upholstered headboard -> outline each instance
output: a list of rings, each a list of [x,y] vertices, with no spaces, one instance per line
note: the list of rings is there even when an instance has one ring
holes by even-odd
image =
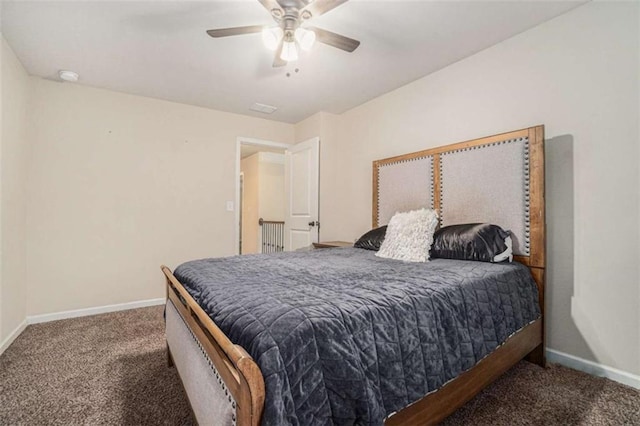
[[[395,212],[427,207],[438,211],[441,226],[463,223],[483,222],[496,224],[511,231],[516,259],[532,267],[545,268],[544,169],[544,126],[538,126],[380,160],[373,161],[373,227],[385,225]]]

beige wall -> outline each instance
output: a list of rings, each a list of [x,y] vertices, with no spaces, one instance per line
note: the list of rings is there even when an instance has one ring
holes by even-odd
[[[550,348],[595,361],[636,374],[640,374],[640,334],[639,213],[640,178],[638,173],[639,143],[639,3],[606,2],[588,4],[435,73],[356,108],[338,117],[337,138],[322,140],[321,174],[341,184],[330,186],[322,184],[321,196],[323,211],[322,227],[323,239],[353,239],[371,227],[371,162],[376,159],[539,124],[545,124],[549,159],[548,212],[548,344]]]
[[[2,351],[2,347],[6,344],[5,341],[8,336],[3,331],[3,311],[2,307],[3,301],[3,296],[2,267],[2,262],[1,258],[2,254],[1,244],[2,238],[2,229],[1,225],[2,217],[2,195],[1,182],[0,185],[0,354]],[[4,92],[2,89],[3,84],[2,81],[3,59],[6,42],[0,32],[0,177],[1,179],[2,167],[2,115],[4,99],[2,98]],[[26,299],[25,301],[25,307],[26,305]]]
[[[319,112],[298,123],[295,124],[295,139],[296,143],[302,142],[309,139],[322,136],[323,131],[327,127],[323,125],[324,118],[327,113],[323,112]]]
[[[225,202],[235,198],[235,170],[236,140],[238,136],[293,142],[293,125],[75,85],[58,83],[34,78],[31,82],[33,95],[30,124],[33,153],[30,168],[28,211],[27,215],[28,311],[31,315],[162,297],[164,292],[159,266],[164,263],[172,268],[189,259],[230,255],[235,252],[235,214],[225,210]]]
[[[241,160],[241,170],[244,175],[244,183],[242,209],[242,249],[241,254],[246,254],[259,253],[258,247],[259,217],[259,173],[259,152]]]
[[[3,303],[3,291],[2,270],[2,262],[1,258],[2,254],[1,244],[2,238],[2,229],[1,225],[2,217],[2,193],[1,182],[0,185],[0,354],[2,351],[2,347],[7,344],[5,342],[8,337],[3,331],[3,311],[2,307]],[[2,89],[3,84],[2,80],[3,70],[3,56],[5,56],[5,46],[9,47],[0,32],[0,177],[1,179],[2,167],[2,115],[4,99],[3,96],[4,91]],[[25,307],[26,305],[26,299],[25,301]]]
[[[284,154],[265,152],[259,152],[259,170],[260,176],[259,183],[260,187],[259,191],[259,216],[266,220],[275,221],[285,221],[285,194],[284,171]]]
[[[1,37],[1,103],[0,176],[0,234],[1,238],[0,265],[0,342],[4,341],[26,318],[26,204],[25,185],[27,174],[27,163],[29,152],[27,140],[28,75],[5,40]]]

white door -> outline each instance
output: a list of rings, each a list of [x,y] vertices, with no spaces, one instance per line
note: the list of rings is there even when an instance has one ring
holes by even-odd
[[[285,153],[285,195],[286,205],[285,228],[285,251],[290,251],[309,246],[314,242],[318,242],[319,230],[319,138],[316,137],[288,148]]]

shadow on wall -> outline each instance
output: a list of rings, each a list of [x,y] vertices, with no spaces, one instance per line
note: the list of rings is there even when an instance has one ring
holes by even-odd
[[[547,232],[547,280],[546,303],[546,331],[548,348],[575,355],[590,360],[595,360],[595,357],[581,333],[572,314],[572,300],[575,290],[574,263],[574,166],[573,162],[574,142],[572,135],[563,135],[545,140],[545,185]]]

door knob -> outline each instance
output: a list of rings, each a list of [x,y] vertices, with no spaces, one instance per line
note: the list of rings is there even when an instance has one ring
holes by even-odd
[[[320,225],[318,221],[311,221],[307,224],[311,227],[318,226]]]

